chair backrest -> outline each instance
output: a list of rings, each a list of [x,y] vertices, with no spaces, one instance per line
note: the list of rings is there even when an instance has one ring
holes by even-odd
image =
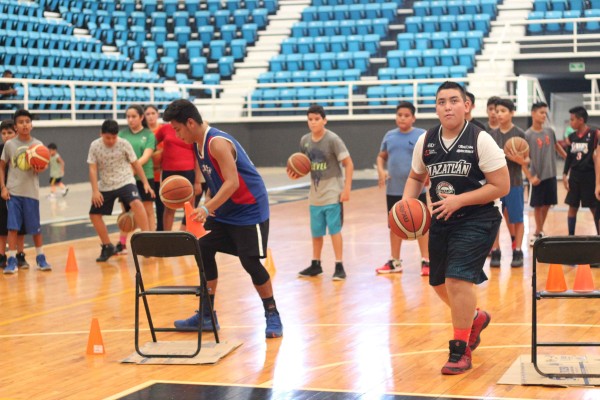
[[[533,254],[537,262],[573,265],[574,264],[595,264],[600,263],[600,236],[552,236],[539,239],[535,242],[533,249]]]
[[[178,231],[170,232],[137,232],[132,235],[131,240],[131,248],[135,260],[135,256],[152,257],[159,257],[163,258],[170,257],[178,257],[191,255],[195,256],[199,266],[201,265],[200,252],[200,247],[198,241],[195,236],[188,232]]]

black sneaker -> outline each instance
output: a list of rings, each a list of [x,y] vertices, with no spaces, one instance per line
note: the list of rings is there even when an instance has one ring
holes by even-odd
[[[304,270],[300,271],[298,275],[301,277],[312,277],[317,276],[323,273],[322,267],[321,266],[320,261],[313,260],[310,266]]]
[[[17,264],[18,268],[21,269],[28,269],[30,266],[26,260],[25,257],[25,253],[23,252],[21,252],[16,254]]]
[[[346,274],[344,270],[343,265],[342,263],[336,263],[335,266],[335,271],[333,275],[333,280],[338,281],[345,280],[346,278]]]
[[[522,250],[514,250],[513,253],[513,258],[511,263],[511,267],[523,267],[524,262],[523,261],[523,254]]]
[[[496,250],[492,250],[491,254],[490,267],[500,267],[501,263],[501,250],[499,249],[494,249]]]
[[[7,258],[6,254],[0,254],[0,268],[4,269],[7,265]]]
[[[102,250],[100,255],[96,260],[96,262],[104,262],[108,260],[111,256],[115,255],[115,247],[111,244],[110,243],[105,245],[101,245]]]
[[[126,245],[123,244],[119,242],[114,247],[114,254],[119,255],[125,255],[127,254],[127,250]]]

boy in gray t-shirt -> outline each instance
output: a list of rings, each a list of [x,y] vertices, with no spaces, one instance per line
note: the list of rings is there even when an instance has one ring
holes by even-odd
[[[534,244],[536,240],[544,236],[543,227],[550,207],[557,204],[556,157],[556,151],[563,159],[567,157],[565,151],[556,141],[555,132],[551,129],[543,126],[547,117],[548,107],[546,103],[541,102],[533,104],[531,109],[532,125],[525,133],[529,146],[529,156],[530,160],[529,167],[523,166],[523,171],[531,185],[530,206],[534,208],[534,214],[536,226],[534,234],[530,240],[530,247]]]
[[[36,251],[36,261],[39,271],[50,271],[52,266],[47,262],[43,249],[43,240],[41,230],[39,204],[39,173],[47,169],[47,164],[44,168],[30,165],[28,159],[29,147],[35,144],[42,145],[40,141],[31,137],[32,125],[32,115],[26,110],[16,110],[14,120],[17,136],[6,143],[0,161],[0,175],[1,197],[7,201],[8,217],[7,225],[8,233],[8,254],[7,265],[3,272],[5,274],[14,274],[18,268],[24,269],[28,268],[28,264],[19,264],[17,257],[17,239],[18,231],[24,226],[26,233],[32,235]],[[9,165],[8,176],[5,181],[6,165]]]
[[[347,277],[343,267],[342,256],[343,243],[341,233],[343,218],[342,203],[349,200],[353,173],[353,163],[345,144],[339,136],[325,128],[327,121],[324,109],[319,105],[313,105],[308,110],[307,115],[310,132],[302,137],[300,143],[301,152],[307,155],[311,161],[311,184],[309,196],[312,240],[313,246],[313,257],[311,265],[298,274],[302,277],[311,277],[319,275],[323,272],[321,265],[321,254],[325,233],[329,230],[336,260],[333,280],[343,280]],[[296,174],[288,169],[288,175],[293,179],[299,178]],[[345,169],[344,175],[341,166]]]

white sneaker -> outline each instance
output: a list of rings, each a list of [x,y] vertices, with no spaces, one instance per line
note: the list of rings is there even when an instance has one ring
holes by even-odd
[[[545,236],[543,232],[539,232],[541,233],[538,235],[533,235],[530,240],[529,243],[530,247],[533,247],[535,243],[538,239],[540,239]]]
[[[65,188],[62,192],[62,196],[64,197],[68,194],[69,190],[68,186],[67,188],[66,186]]]

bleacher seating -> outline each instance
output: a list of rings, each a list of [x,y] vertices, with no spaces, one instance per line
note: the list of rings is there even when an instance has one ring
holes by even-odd
[[[534,0],[534,10],[528,14],[528,20],[532,21],[554,19],[592,18],[596,18],[600,17],[600,0]],[[527,25],[527,30],[528,34],[533,35],[547,34],[551,35],[564,34],[573,34],[575,27],[578,33],[596,33],[600,32],[600,22],[596,21],[588,21],[579,23],[565,22],[532,23]]]

